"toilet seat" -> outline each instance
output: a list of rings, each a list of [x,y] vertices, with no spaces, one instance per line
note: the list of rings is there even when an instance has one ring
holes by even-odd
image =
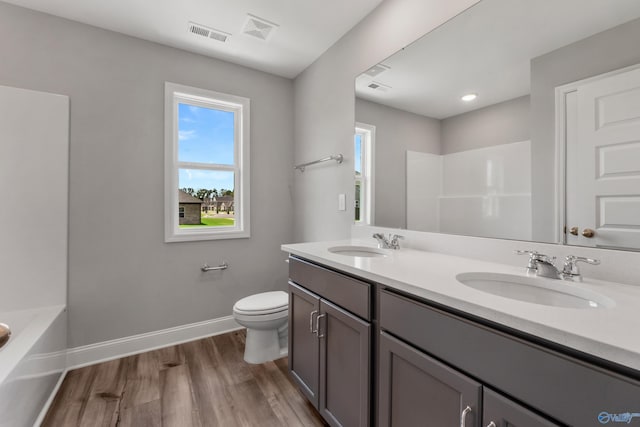
[[[257,316],[274,314],[288,311],[288,293],[281,291],[273,291],[256,294],[243,298],[236,302],[233,308],[234,313],[245,316]]]

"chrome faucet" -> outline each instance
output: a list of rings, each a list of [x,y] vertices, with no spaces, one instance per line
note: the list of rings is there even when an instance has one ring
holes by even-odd
[[[551,258],[546,255],[533,251],[527,251],[517,250],[516,253],[520,255],[529,255],[529,260],[527,266],[527,274],[542,277],[572,281],[582,281],[582,277],[579,270],[577,263],[582,262],[588,263],[594,265],[600,265],[600,260],[570,255],[565,258],[563,270],[559,271],[554,264],[556,257]]]
[[[378,241],[378,247],[386,249],[392,249],[396,250],[400,248],[399,240],[404,239],[404,236],[399,235],[395,234],[389,234],[389,237],[387,238],[381,233],[376,233],[371,236]]]
[[[535,275],[540,277],[544,277],[556,279],[560,279],[560,273],[557,269],[554,264],[556,257],[550,258],[546,255],[539,253],[536,251],[529,251],[517,250],[516,253],[520,255],[529,255],[529,260],[527,266],[527,275]]]

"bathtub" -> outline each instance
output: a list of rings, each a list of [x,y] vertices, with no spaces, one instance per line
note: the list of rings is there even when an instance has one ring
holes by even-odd
[[[11,328],[12,334],[8,342],[0,350],[0,427],[11,427],[32,426],[41,419],[53,393],[61,380],[66,366],[66,335],[67,325],[65,305],[59,305],[15,311],[0,311],[0,322],[5,323]]]

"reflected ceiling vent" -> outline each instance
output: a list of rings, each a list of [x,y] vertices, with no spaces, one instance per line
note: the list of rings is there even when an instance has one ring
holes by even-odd
[[[189,23],[188,31],[193,34],[215,40],[225,43],[231,35],[231,34],[195,23],[190,21]]]
[[[247,18],[243,27],[242,32],[247,35],[257,38],[264,41],[268,41],[273,35],[276,31],[279,25],[261,18],[255,16],[247,13]]]
[[[365,71],[363,74],[373,78],[386,71],[390,69],[390,67],[383,64],[378,64]]]
[[[392,88],[391,87],[378,82],[376,82],[374,81],[367,85],[368,88],[381,92],[386,92],[390,90]]]

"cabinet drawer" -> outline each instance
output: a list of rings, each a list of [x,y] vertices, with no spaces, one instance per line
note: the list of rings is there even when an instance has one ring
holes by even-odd
[[[366,320],[371,320],[371,284],[360,281],[327,269],[296,258],[290,258],[289,269],[289,278],[294,282]]]
[[[640,382],[592,365],[582,361],[432,307],[426,304],[383,290],[380,294],[380,324],[382,329],[391,333],[488,385],[499,390],[541,412],[569,425],[582,426],[600,425],[597,417],[603,412],[616,414],[640,412]]]

